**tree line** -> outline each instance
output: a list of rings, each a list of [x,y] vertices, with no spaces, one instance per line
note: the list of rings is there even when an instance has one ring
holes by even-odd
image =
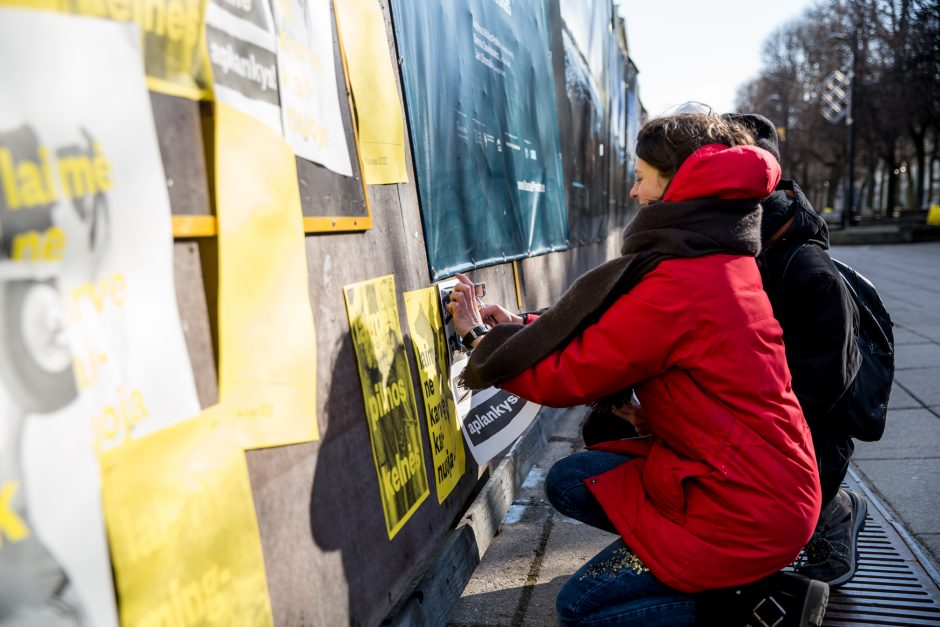
[[[940,201],[940,153],[940,3],[936,0],[821,0],[797,18],[770,34],[764,45],[760,75],[739,88],[736,105],[739,111],[759,112],[772,120],[778,128],[784,177],[797,179],[818,209],[845,205],[844,182],[852,172],[852,206],[856,212],[890,215],[901,209],[921,209]],[[847,101],[851,95],[851,131]]]

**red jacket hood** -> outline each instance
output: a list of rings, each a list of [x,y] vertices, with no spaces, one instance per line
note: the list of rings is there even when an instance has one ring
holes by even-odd
[[[773,155],[765,150],[752,145],[729,147],[719,144],[709,144],[700,148],[687,158],[673,177],[662,201],[683,201],[697,198],[716,197],[727,200],[742,199],[763,199],[773,192],[781,177],[781,169]]]

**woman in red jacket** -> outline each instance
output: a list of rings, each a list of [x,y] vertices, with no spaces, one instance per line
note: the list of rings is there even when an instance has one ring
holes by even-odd
[[[624,232],[623,255],[580,277],[555,306],[538,316],[517,316],[496,305],[477,311],[470,280],[462,275],[449,304],[457,329],[474,348],[463,377],[468,388],[477,389],[495,385],[547,406],[564,407],[593,403],[623,408],[624,415],[638,415],[625,404],[634,393],[640,402],[645,437],[606,443],[558,461],[545,480],[549,499],[560,512],[621,536],[571,577],[558,596],[558,615],[563,624],[690,624],[707,620],[730,624],[748,621],[753,610],[766,624],[821,624],[829,589],[824,584],[779,571],[791,562],[810,538],[820,509],[820,487],[809,431],[791,388],[781,331],[765,294],[754,258],[759,251],[760,200],[773,192],[781,172],[773,155],[755,146],[745,127],[711,114],[681,114],[649,121],[638,134],[636,180],[631,193],[642,208]],[[481,315],[499,322],[491,330],[482,325]],[[728,588],[731,593],[692,594]],[[744,601],[726,605],[724,598]]]

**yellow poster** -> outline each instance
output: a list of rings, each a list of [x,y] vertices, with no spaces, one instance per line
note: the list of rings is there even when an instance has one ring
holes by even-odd
[[[351,89],[358,125],[358,140],[365,182],[369,184],[383,184],[408,182],[405,160],[403,114],[394,69],[389,53],[388,40],[382,8],[377,0],[335,0],[334,7],[340,44]]]
[[[347,311],[355,351],[382,503],[389,539],[394,537],[429,494],[418,414],[398,314],[394,277],[390,275],[344,287]]]
[[[928,225],[935,226],[940,226],[940,205],[932,205],[929,209],[928,215],[926,221]]]
[[[316,342],[313,316],[310,304],[305,243],[294,153],[284,140],[266,125],[224,104],[216,102],[216,188],[219,260],[219,368],[221,401],[233,409],[232,419],[244,448],[257,448],[314,440],[319,437],[316,415]]]
[[[120,22],[134,22],[140,27],[141,41],[148,86],[151,90],[175,96],[199,100],[211,98],[207,69],[208,65],[205,53],[201,44],[206,0],[0,0],[0,5],[47,10],[108,19]]]
[[[197,418],[137,440],[105,454],[102,459],[103,481],[102,496],[120,605],[122,625],[273,625],[262,551],[245,456],[229,430],[220,427],[223,409],[218,405]]]
[[[454,395],[447,372],[448,365],[446,340],[440,312],[439,294],[436,286],[404,293],[406,313],[419,372],[419,377],[427,419],[433,462],[433,466],[439,504],[445,500],[465,472],[465,447],[458,420]]]

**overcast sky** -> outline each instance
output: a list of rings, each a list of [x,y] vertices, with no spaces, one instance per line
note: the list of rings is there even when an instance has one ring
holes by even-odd
[[[703,102],[720,112],[732,111],[738,87],[759,74],[761,50],[766,37],[780,26],[801,15],[814,0],[620,0],[620,14],[625,18],[630,55],[639,70],[640,97],[651,118],[672,106],[693,100]]]

